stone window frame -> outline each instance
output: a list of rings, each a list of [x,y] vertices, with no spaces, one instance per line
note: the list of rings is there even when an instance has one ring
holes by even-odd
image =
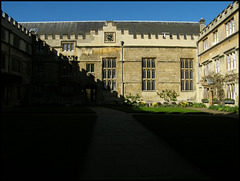
[[[89,73],[94,73],[94,63],[87,63],[86,66],[86,71]]]
[[[154,57],[146,57],[142,58],[142,91],[156,91],[156,58]]]
[[[227,37],[233,34],[234,32],[235,34],[234,20],[234,18],[232,17],[225,23],[226,37]]]
[[[117,75],[117,71],[116,64],[117,62],[116,57],[106,57],[102,58],[102,79],[104,87],[104,89],[108,89],[113,90],[115,91],[116,89],[117,81],[116,83]]]
[[[75,50],[75,42],[62,42],[62,51],[65,52],[71,52]]]
[[[180,88],[181,86],[181,91],[184,92],[192,91],[194,90],[193,85],[194,87],[194,81],[193,83],[194,79],[193,77],[194,72],[193,63],[193,58],[181,58],[180,61],[180,74],[181,84]]]

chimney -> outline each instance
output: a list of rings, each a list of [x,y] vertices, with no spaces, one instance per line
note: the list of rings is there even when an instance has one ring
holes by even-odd
[[[205,19],[201,18],[200,23],[200,33],[205,27]]]

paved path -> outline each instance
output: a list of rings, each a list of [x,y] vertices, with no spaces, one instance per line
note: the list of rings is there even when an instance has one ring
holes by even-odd
[[[199,111],[208,113],[216,115],[222,115],[233,118],[238,118],[239,120],[239,114],[226,112],[222,111],[214,110],[213,109],[201,108],[187,107],[187,109],[190,109]]]
[[[204,173],[182,157],[176,152],[166,143],[147,129],[134,119],[132,118],[132,114],[129,114],[108,108],[100,107],[90,107],[96,112],[98,117],[92,140],[87,158],[87,160],[83,174],[80,179],[148,179],[166,179],[177,180],[181,179],[186,180],[205,179],[209,178]]]

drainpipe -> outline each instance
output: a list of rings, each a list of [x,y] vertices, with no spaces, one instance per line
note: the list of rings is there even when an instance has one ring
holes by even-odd
[[[197,61],[198,71],[198,75],[197,73],[198,77],[197,80],[197,84],[199,84],[199,59],[198,55],[199,53],[198,46],[198,42],[196,43],[197,49]]]
[[[123,76],[123,49],[124,41],[121,41],[121,77],[122,91],[122,95],[124,98],[124,89]]]

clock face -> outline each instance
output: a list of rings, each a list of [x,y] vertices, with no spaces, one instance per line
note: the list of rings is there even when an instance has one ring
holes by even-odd
[[[115,42],[115,33],[105,33],[105,42]]]

